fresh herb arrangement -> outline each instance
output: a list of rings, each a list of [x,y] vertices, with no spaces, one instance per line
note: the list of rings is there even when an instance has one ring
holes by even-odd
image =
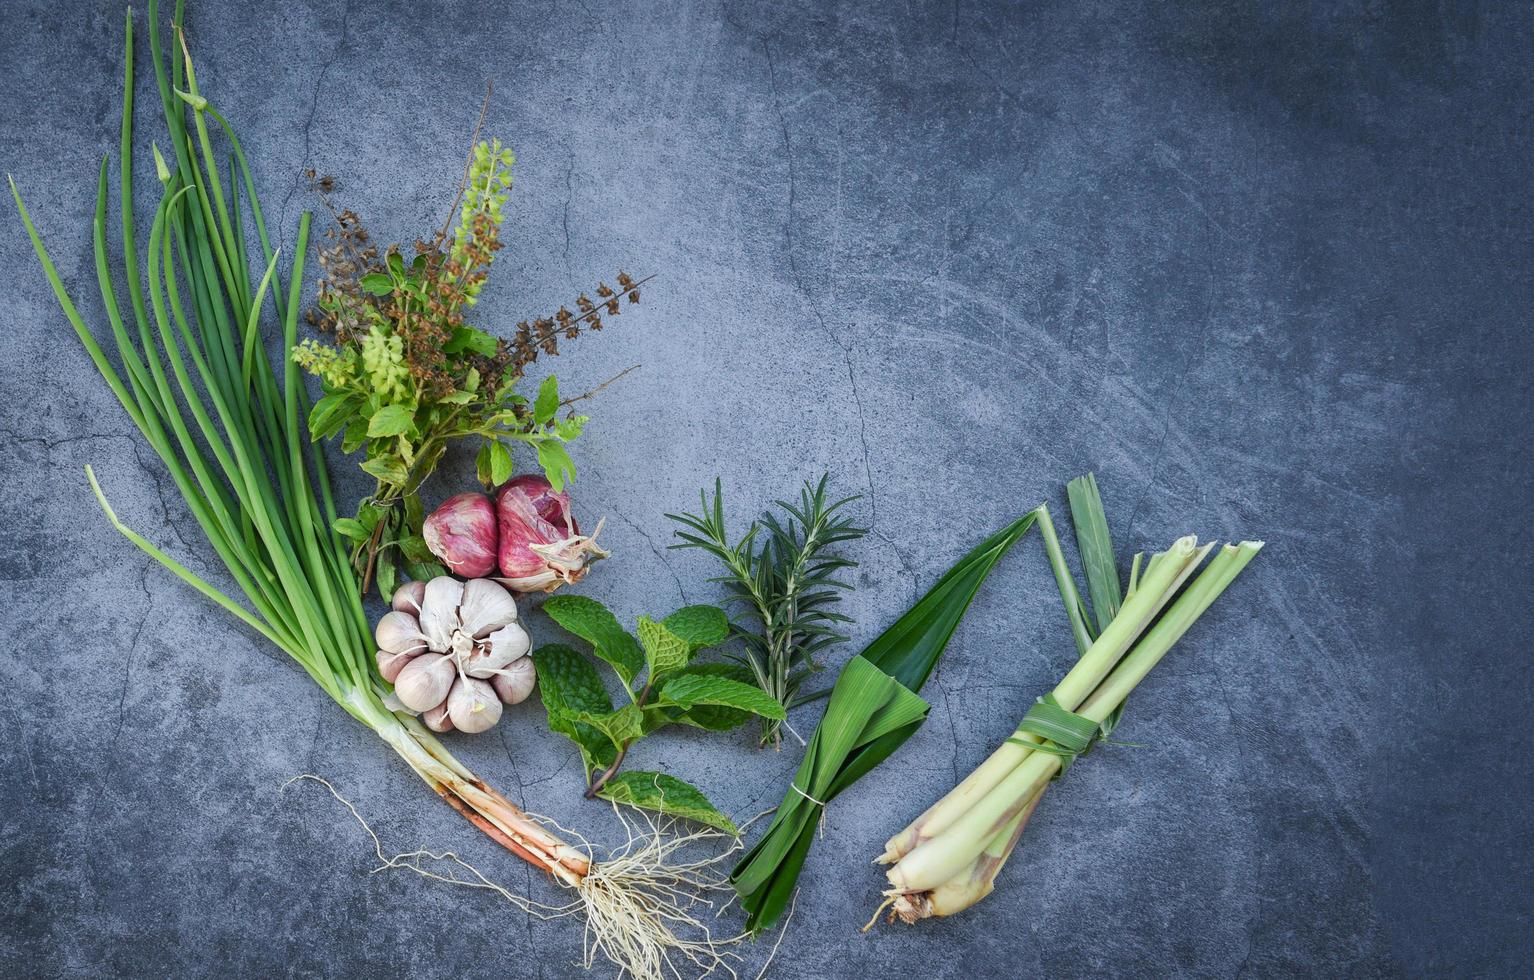
[[[118,363],[102,349],[61,280],[13,181],[10,189],[32,245],[67,320],[132,423],[165,465],[193,518],[245,601],[229,596],[121,522],[87,469],[100,505],[116,529],[147,554],[289,656],[348,714],[382,738],[434,792],[489,837],[575,893],[571,905],[542,907],[497,886],[499,895],[542,917],[584,914],[589,944],[632,976],[658,978],[684,959],[704,970],[728,964],[706,925],[688,911],[700,895],[722,887],[703,861],[676,862],[677,843],[655,835],[634,836],[607,862],[565,841],[470,772],[419,720],[384,706],[390,690],[374,668],[374,644],[349,550],[332,530],[337,517],[324,457],[303,430],[309,402],[296,365],[287,359],[271,364],[260,325],[264,315],[276,315],[285,352],[295,346],[310,215],[300,218],[289,289],[284,291],[242,147],[224,118],[201,92],[181,32],[180,4],[172,22],[184,58],[162,57],[157,0],[149,0],[150,49],[172,153],[155,161],[163,186],[140,265],[132,176],[134,55],[132,13],[127,20],[120,168],[122,277],[131,300],[125,318],[108,255],[108,159],[102,159],[93,225],[97,277]],[[212,140],[222,130],[233,158],[227,183]]]
[[[783,706],[750,683],[750,674],[736,664],[695,662],[699,652],[724,642],[731,631],[725,612],[716,606],[687,606],[658,621],[639,616],[636,636],[623,629],[614,615],[594,599],[568,594],[550,597],[542,608],[555,622],[590,645],[591,653],[613,669],[629,701],[614,709],[600,677],[588,658],[567,646],[552,643],[538,648],[534,657],[550,729],[569,737],[580,749],[588,782],[587,795],[696,820],[734,834],[737,828],[700,790],[668,774],[648,771],[618,771],[633,744],[661,728],[676,724],[717,731],[738,727],[754,716],[782,720]]]
[[[1095,478],[1091,474],[1071,482],[1068,491],[1080,552],[1093,604],[1089,612],[1068,569],[1046,508],[1039,511],[1046,546],[1081,658],[1052,691],[1033,706],[1011,736],[963,782],[888,842],[877,862],[890,865],[885,906],[907,923],[961,911],[987,896],[1048,785],[1117,724],[1127,696],[1258,553],[1261,541],[1222,546],[1197,578],[1192,576],[1215,545],[1198,546],[1194,537],[1184,537],[1146,563],[1142,574],[1139,554],[1132,561],[1126,589],[1121,584]]]
[[[354,543],[351,557],[366,590],[375,578],[382,597],[390,599],[400,566],[414,580],[443,574],[421,536],[422,508],[417,492],[451,443],[478,438],[477,474],[488,489],[506,482],[513,473],[512,445],[531,445],[548,480],[557,492],[576,474],[566,444],[578,437],[588,417],[564,410],[584,395],[562,401],[555,376],[547,376],[531,401],[516,389],[526,370],[542,354],[557,355],[560,341],[604,328],[603,316],[618,316],[623,301],[638,303],[641,284],[619,271],[616,289],[599,283],[594,301],[583,293],[574,301],[577,309],[518,323],[510,342],[468,323],[499,249],[515,157],[497,139],[475,143],[449,220],[428,240],[416,240],[409,259],[399,244],[379,249],[355,212],[330,206],[327,178],[319,186],[335,221],[320,252],[319,297],[308,318],[326,339],[308,339],[293,349],[294,362],[321,380],[324,392],[308,418],[312,439],[340,436],[343,452],[365,452],[361,468],[377,480],[376,490],[360,503],[355,517],[340,519],[335,529]]]
[[[851,586],[837,576],[857,563],[831,552],[836,546],[862,537],[867,531],[837,512],[859,498],[854,496],[828,502],[826,475],[815,484],[805,482],[796,504],[778,500],[783,519],[768,511],[731,545],[724,514],[721,483],[717,479],[712,500],[702,491],[699,514],[667,515],[684,527],[675,534],[683,541],[672,548],[702,548],[725,566],[725,574],[713,580],[724,583],[749,625],[736,618],[730,631],[744,642],[745,656],[734,658],[748,668],[756,685],[786,710],[827,692],[800,698],[799,692],[806,679],[821,668],[815,657],[829,647],[849,639],[838,628],[852,622],[833,608]],[[779,746],[785,716],[762,718],[761,744]]]
[[[935,668],[971,601],[997,561],[1033,526],[1038,512],[1033,510],[995,533],[949,569],[911,609],[844,667],[833,688],[826,710],[768,830],[737,865],[730,878],[747,913],[747,929],[754,934],[773,926],[787,908],[826,804],[899,748],[923,723],[930,707],[917,693]]]

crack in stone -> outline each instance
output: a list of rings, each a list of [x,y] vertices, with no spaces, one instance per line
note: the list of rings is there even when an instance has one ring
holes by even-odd
[[[339,59],[348,41],[352,7],[351,0],[345,0],[342,11],[340,36],[329,58],[323,63],[316,79],[308,113],[302,131],[304,150],[298,173],[294,175],[294,181],[283,201],[278,235],[282,235],[286,224],[289,205],[294,195],[304,183],[304,172],[309,166],[312,155],[312,130],[325,80],[329,72]]]
[[[131,681],[133,659],[144,629],[153,610],[154,602],[153,594],[146,581],[152,564],[157,564],[146,556],[140,570],[139,585],[145,596],[145,604],[143,613],[135,629],[128,648],[123,658],[124,665],[120,683],[120,694],[115,727],[112,739],[113,756],[118,756],[118,744],[125,722],[126,701]]]
[[[861,459],[868,491],[871,532],[875,538],[885,543],[895,555],[911,583],[913,600],[917,593],[918,585],[914,568],[892,539],[877,528],[877,493],[871,467],[871,454],[868,441],[866,415],[854,365],[851,345],[843,343],[830,328],[812,292],[806,285],[796,254],[794,224],[797,187],[795,160],[776,76],[776,66],[769,37],[762,37],[760,41],[766,58],[773,109],[778,121],[784,150],[788,184],[787,210],[784,229],[788,264],[795,287],[804,299],[824,336],[841,352],[850,394],[856,411]]]
[[[680,577],[671,564],[665,551],[659,547],[644,529],[616,508],[612,508],[613,513],[640,536],[649,546],[653,553],[666,569],[674,581],[684,605],[690,602]]]
[[[570,258],[571,248],[571,239],[569,227],[569,215],[573,192],[573,178],[574,156],[572,151],[568,158],[564,178],[565,192],[562,207],[562,215],[561,220],[563,235],[563,260],[567,283],[573,283]]]

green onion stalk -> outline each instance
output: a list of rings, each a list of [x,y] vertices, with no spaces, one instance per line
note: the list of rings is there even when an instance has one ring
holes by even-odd
[[[577,902],[552,908],[527,901],[522,907],[556,916],[580,911],[588,917],[588,962],[597,949],[635,976],[660,976],[674,954],[707,964],[720,962],[713,941],[683,940],[671,927],[699,925],[686,911],[685,890],[715,887],[701,865],[669,865],[674,842],[642,835],[611,861],[596,864],[587,849],[567,844],[468,770],[414,717],[386,706],[391,689],[375,671],[371,634],[346,546],[331,529],[337,513],[322,451],[305,431],[309,397],[287,352],[294,348],[311,215],[302,214],[286,292],[244,151],[229,123],[202,94],[181,29],[181,2],[171,22],[182,58],[163,56],[156,0],[149,0],[150,51],[169,136],[169,155],[154,147],[154,162],[162,187],[142,256],[134,219],[132,156],[134,75],[133,17],[128,11],[118,179],[125,310],[108,259],[109,156],[101,162],[92,225],[97,281],[117,363],[103,350],[64,286],[14,183],[9,182],[21,219],[66,318],[130,420],[161,460],[244,601],[237,601],[117,519],[89,466],[86,475],[104,513],[118,531],[166,568],[290,656],[346,712],[379,735],[447,803],[493,840],[579,894]],[[275,367],[264,349],[267,300],[281,331],[281,361]],[[214,152],[215,133],[227,149],[227,171]]]
[[[1259,551],[1262,542],[1199,546],[1192,536],[1181,538],[1141,568],[1140,555],[1133,560],[1127,592],[1121,591],[1095,480],[1089,475],[1069,484],[1073,517],[1097,621],[1093,621],[1068,569],[1047,506],[1038,509],[1041,532],[1080,654],[1076,664],[998,749],[951,791],[890,840],[876,862],[889,865],[885,907],[905,922],[957,913],[988,895],[1049,784],[1096,740],[1113,732],[1128,696]],[[1214,558],[1194,577],[1212,551]]]

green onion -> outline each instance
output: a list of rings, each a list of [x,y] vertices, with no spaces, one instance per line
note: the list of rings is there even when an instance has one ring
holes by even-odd
[[[157,30],[150,29],[151,56],[169,134],[170,157],[153,149],[162,188],[140,270],[132,191],[133,29],[131,10],[127,22],[119,186],[124,279],[129,291],[128,317],[124,316],[107,257],[108,160],[102,161],[92,227],[98,284],[118,363],[98,343],[61,280],[13,180],[10,185],[17,209],[66,319],[135,427],[163,462],[202,532],[242,594],[243,603],[212,585],[118,519],[89,466],[86,475],[102,509],[115,528],[155,560],[285,652],[345,711],[379,735],[449,805],[500,844],[577,892],[578,900],[549,914],[586,913],[591,944],[635,976],[660,976],[672,954],[718,965],[717,942],[683,940],[672,931],[675,924],[700,925],[686,913],[688,887],[711,888],[695,864],[676,868],[667,863],[674,844],[640,834],[613,864],[596,864],[585,850],[566,844],[467,770],[418,720],[385,706],[390,689],[374,671],[372,637],[346,547],[330,529],[337,516],[323,457],[304,429],[309,400],[291,358],[272,365],[260,327],[267,294],[282,331],[282,352],[294,347],[311,215],[301,215],[286,297],[244,154],[232,130],[201,92],[182,36],[180,2],[172,21],[182,55],[167,72]],[[211,115],[227,137],[232,154],[227,172],[217,164],[206,117]],[[158,3],[149,0],[150,24],[158,24]],[[247,224],[253,224],[258,243],[247,241]]]
[[[1030,512],[991,536],[946,572],[921,600],[844,667],[833,689],[824,715],[809,742],[805,756],[767,832],[736,866],[731,879],[748,914],[747,929],[753,933],[772,927],[787,906],[814,837],[818,817],[825,804],[880,763],[917,730],[925,719],[930,707],[917,693],[938,663],[967,608],[994,565],[1034,524],[1038,512]]]

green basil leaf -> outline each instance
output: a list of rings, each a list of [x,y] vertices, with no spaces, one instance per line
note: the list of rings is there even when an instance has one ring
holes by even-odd
[[[362,470],[388,484],[397,486],[403,484],[408,478],[408,472],[399,458],[391,454],[372,458],[364,461],[360,466]]]
[[[393,291],[394,285],[389,276],[380,272],[373,272],[363,276],[360,281],[361,287],[367,292],[376,296],[387,296]]]
[[[312,441],[331,437],[344,426],[357,407],[355,394],[349,392],[340,392],[323,397],[313,406],[307,423]]]
[[[513,471],[513,461],[509,449],[497,439],[489,444],[489,458],[491,481],[494,486],[499,486],[509,480]]]
[[[370,530],[359,521],[353,518],[339,518],[331,525],[335,531],[342,536],[359,543],[367,541],[370,536]]]
[[[561,492],[567,483],[573,481],[575,474],[575,464],[561,443],[553,439],[545,439],[538,442],[537,451],[540,465],[555,492]]]
[[[540,426],[545,425],[553,419],[559,407],[558,379],[553,375],[548,375],[540,385],[534,404],[534,419],[536,424]]]
[[[369,423],[368,434],[370,438],[390,437],[414,431],[414,412],[409,406],[392,404],[380,409],[372,416]]]

